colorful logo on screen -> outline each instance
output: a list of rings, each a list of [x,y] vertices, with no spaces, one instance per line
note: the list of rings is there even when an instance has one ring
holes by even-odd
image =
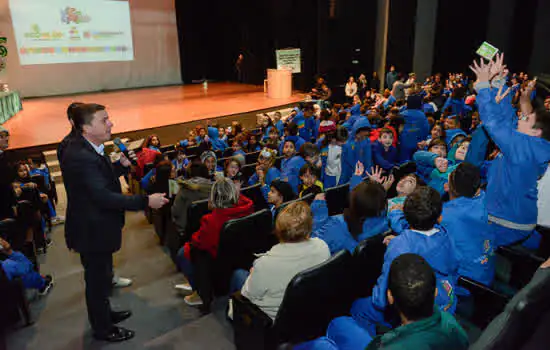
[[[65,9],[61,10],[61,21],[66,24],[70,24],[72,23],[77,24],[90,22],[91,21],[91,17],[82,13],[82,12],[72,7],[67,6]]]

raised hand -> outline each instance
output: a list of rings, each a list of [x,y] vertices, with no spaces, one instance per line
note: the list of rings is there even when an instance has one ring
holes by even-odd
[[[439,171],[443,173],[447,171],[448,167],[448,160],[444,158],[440,157],[439,157],[435,159],[435,166]]]
[[[363,175],[365,171],[364,166],[362,163],[363,162],[358,161],[356,164],[355,171],[355,175],[357,176],[361,176]]]
[[[490,78],[497,76],[501,76],[502,78],[506,75],[502,76],[506,70],[506,65],[504,65],[504,55],[503,53],[499,54],[497,53],[494,60],[490,62],[490,71],[492,75],[492,77]]]
[[[480,58],[479,63],[479,64],[474,59],[473,63],[470,67],[470,68],[476,75],[477,81],[476,79],[476,84],[481,83],[490,82],[490,81],[492,77],[491,72],[491,70],[493,63],[491,60],[488,64],[485,63],[483,58]]]
[[[379,166],[375,166],[377,167],[371,168],[371,173],[368,173],[367,171],[367,176],[368,174],[370,180],[373,181],[377,182],[381,184],[386,180],[386,178],[382,176],[383,168],[382,170]]]
[[[395,179],[393,175],[394,174],[390,174],[387,178],[384,178],[382,185],[386,191],[387,192],[391,187],[395,180]]]
[[[164,193],[156,193],[148,196],[148,206],[152,208],[153,209],[159,209],[164,206],[164,205],[169,203],[169,199],[165,198],[166,194]]]

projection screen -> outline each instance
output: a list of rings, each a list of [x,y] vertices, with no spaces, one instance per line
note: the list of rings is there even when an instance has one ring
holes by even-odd
[[[174,0],[47,0],[0,0],[0,36],[8,37],[8,50],[7,69],[0,74],[0,82],[8,83],[11,89],[19,91],[24,97],[55,95],[128,88],[174,84],[181,83],[178,41],[174,4]]]

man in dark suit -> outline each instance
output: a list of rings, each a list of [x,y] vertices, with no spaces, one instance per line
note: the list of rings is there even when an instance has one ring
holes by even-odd
[[[13,209],[16,203],[16,200],[12,185],[13,177],[13,171],[8,162],[5,151],[9,146],[9,131],[0,125],[0,220],[7,218],[12,218],[14,214]]]
[[[103,143],[110,140],[112,124],[104,106],[93,104],[83,104],[75,107],[72,112],[73,125],[76,133],[63,151],[61,166],[68,199],[65,232],[67,247],[79,253],[84,270],[86,285],[86,300],[89,318],[95,338],[112,342],[123,341],[133,337],[135,332],[113,325],[131,316],[131,311],[112,312],[108,299],[111,288],[112,266],[112,254],[121,248],[121,231],[124,225],[125,210],[144,210],[147,206],[157,209],[168,203],[165,194],[155,194],[148,196],[127,196],[122,194],[118,178],[127,172],[131,162],[122,155],[119,163],[113,164],[103,151]]]
[[[73,116],[73,111],[77,109],[80,106],[84,104],[80,102],[71,103],[67,109],[67,113],[68,119],[71,125],[71,130],[69,134],[65,136],[58,146],[57,153],[57,157],[60,163],[61,163],[65,150],[70,143],[73,138],[78,135],[74,127]]]

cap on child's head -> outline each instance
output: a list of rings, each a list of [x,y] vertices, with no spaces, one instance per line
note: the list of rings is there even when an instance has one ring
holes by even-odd
[[[452,191],[455,196],[460,197],[464,196],[470,198],[474,197],[478,192],[481,182],[480,170],[472,164],[464,162],[459,165],[456,168],[451,174],[449,180],[450,191]]]
[[[428,186],[417,187],[410,195],[408,195],[404,205],[404,211],[405,217],[411,228],[411,229],[425,231],[430,230],[437,224],[442,211],[442,202],[440,194],[434,189]]]

